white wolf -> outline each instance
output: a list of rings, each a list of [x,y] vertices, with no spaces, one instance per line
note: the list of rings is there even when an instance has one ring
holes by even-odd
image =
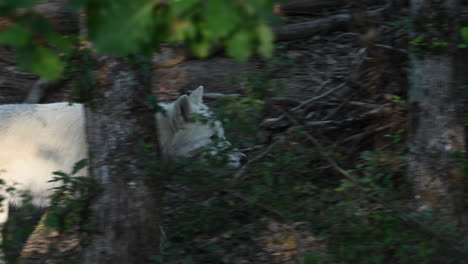
[[[85,116],[82,104],[56,103],[52,104],[24,104],[0,105],[0,177],[8,186],[15,185],[16,190],[30,193],[34,205],[44,207],[48,205],[52,187],[56,184],[48,182],[53,176],[52,172],[57,171],[69,172],[76,162],[87,157],[88,149],[85,132]],[[231,144],[225,140],[223,127],[220,122],[212,119],[211,113],[206,105],[202,103],[203,87],[201,86],[189,96],[183,95],[175,102],[161,105],[166,113],[157,113],[155,117],[157,124],[160,144],[163,156],[168,159],[176,159],[182,157],[190,157],[198,153],[204,147],[215,141],[217,148],[227,149]],[[4,199],[0,214],[0,225],[6,221],[8,216],[8,204],[20,206],[22,199],[4,192],[0,192]],[[227,157],[229,167],[239,167],[245,155],[234,150]],[[205,117],[209,122],[197,121],[196,115]]]

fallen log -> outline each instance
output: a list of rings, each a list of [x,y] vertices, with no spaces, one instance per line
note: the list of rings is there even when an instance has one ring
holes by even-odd
[[[335,28],[341,27],[346,25],[346,24],[351,18],[351,14],[339,14],[324,18],[300,23],[290,24],[284,25],[273,29],[275,36],[276,41],[286,41],[306,38],[325,32],[327,32]]]
[[[343,13],[329,16],[311,21],[304,22],[284,25],[274,28],[273,29],[275,36],[275,41],[285,41],[301,39],[310,37],[321,33],[330,31],[339,28],[346,26],[352,19],[352,15],[349,13]],[[377,10],[371,11],[365,13],[366,16],[370,18],[375,17],[380,15],[384,9]]]
[[[321,13],[324,9],[331,8],[339,8],[345,5],[347,1],[341,0],[295,0],[297,1],[292,1],[279,7],[279,12],[284,15],[299,15],[315,13]]]

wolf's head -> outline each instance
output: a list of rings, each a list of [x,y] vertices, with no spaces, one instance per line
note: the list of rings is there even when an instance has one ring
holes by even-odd
[[[208,150],[203,153],[214,156],[220,155],[224,155],[228,166],[234,168],[238,167],[246,160],[246,156],[235,149],[231,149],[231,144],[225,139],[223,126],[220,121],[214,119],[213,114],[203,102],[203,87],[201,86],[188,96],[186,95],[180,96],[176,102],[160,105],[165,110],[164,113],[157,113],[156,118],[159,131],[158,130],[163,157],[170,159],[176,159],[179,157],[190,157],[198,155],[203,150]]]

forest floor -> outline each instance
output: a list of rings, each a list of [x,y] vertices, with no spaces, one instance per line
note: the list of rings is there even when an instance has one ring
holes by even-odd
[[[323,213],[329,209],[339,212],[340,199],[349,199],[350,193],[333,194],[344,178],[323,156],[321,149],[333,156],[345,170],[352,170],[365,163],[361,155],[366,151],[385,150],[391,155],[376,157],[388,165],[396,176],[390,180],[398,185],[403,167],[396,157],[404,151],[403,142],[405,125],[408,57],[407,46],[407,8],[392,9],[382,1],[375,1],[359,11],[351,8],[351,3],[338,8],[317,8],[300,15],[291,12],[283,17],[286,26],[332,18],[336,16],[350,15],[349,21],[326,26],[327,30],[286,41],[277,42],[276,53],[272,59],[253,57],[246,63],[239,63],[225,57],[221,51],[203,60],[194,59],[177,48],[164,47],[154,59],[154,91],[164,101],[170,101],[203,85],[210,98],[204,99],[210,106],[227,111],[215,97],[235,94],[244,99],[256,89],[269,96],[267,102],[251,121],[249,131],[244,133],[241,128],[226,129],[232,143],[247,152],[250,160],[248,167],[237,171],[213,171],[211,176],[205,171],[185,169],[166,181],[163,217],[163,255],[157,256],[165,264],[179,263],[228,264],[359,263],[366,253],[357,250],[349,253],[349,257],[328,258],[329,247],[339,243],[331,236],[340,222],[324,223]],[[76,238],[59,239],[55,236],[31,239],[26,248],[31,263],[64,263],[65,255],[76,255],[79,250]],[[380,205],[361,204],[352,212],[366,214]],[[66,92],[58,91],[47,98],[48,102],[63,100]],[[293,129],[299,124],[306,128],[301,133]],[[321,148],[311,142],[312,135],[320,142]],[[15,101],[18,96],[10,96],[7,101]],[[365,263],[399,263],[390,261]],[[239,120],[246,117],[238,114]]]

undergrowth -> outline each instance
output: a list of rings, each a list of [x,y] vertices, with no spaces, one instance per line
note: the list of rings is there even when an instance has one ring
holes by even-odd
[[[154,260],[164,264],[215,263],[302,263],[306,264],[363,263],[400,263],[404,264],[423,263],[463,263],[464,259],[443,239],[425,231],[407,219],[416,219],[423,223],[432,223],[431,214],[426,212],[407,212],[403,210],[407,197],[407,188],[403,177],[406,160],[403,153],[379,149],[363,150],[358,157],[348,157],[337,148],[327,154],[346,167],[350,178],[338,174],[323,157],[323,153],[306,138],[308,133],[315,134],[321,132],[302,125],[296,125],[278,133],[261,131],[259,127],[269,97],[277,94],[281,87],[276,87],[269,79],[271,72],[244,79],[248,88],[246,97],[224,99],[216,113],[217,119],[221,120],[233,145],[247,152],[251,160],[244,169],[234,171],[225,169],[226,160],[221,153],[204,161],[182,160],[174,164],[152,164],[150,170],[156,170],[164,178],[165,184],[161,253],[154,256]],[[64,230],[77,225],[91,227],[83,217],[90,197],[99,187],[82,177],[73,177],[85,164],[79,163],[70,174],[57,172],[54,180],[63,184],[55,189],[50,216],[46,222],[55,229]],[[391,139],[392,144],[402,144],[403,130],[399,130],[395,133],[383,136]],[[465,236],[455,233],[443,224],[435,230],[448,232],[459,241],[467,240]],[[461,154],[457,156],[464,169],[468,166],[468,160]],[[286,64],[278,63],[267,67],[268,71],[275,71]],[[23,229],[19,234],[9,238],[23,237],[31,230]],[[13,219],[6,227],[18,225]],[[259,90],[254,89],[261,83]]]
[[[432,223],[431,214],[426,212],[408,212],[402,209],[406,203],[408,188],[403,177],[406,160],[403,153],[385,150],[365,150],[357,157],[346,157],[337,150],[331,154],[337,161],[348,166],[352,164],[347,171],[354,179],[345,178],[334,171],[319,152],[304,135],[313,132],[308,127],[297,126],[289,128],[285,133],[270,135],[258,129],[264,103],[267,97],[264,92],[272,88],[271,83],[260,78],[268,78],[268,73],[252,79],[256,83],[268,83],[269,88],[262,85],[258,93],[253,92],[247,97],[226,99],[217,111],[218,118],[223,121],[227,131],[231,131],[231,125],[237,132],[229,139],[238,147],[251,150],[249,158],[261,157],[248,164],[244,172],[227,171],[220,166],[206,166],[206,163],[181,162],[168,182],[165,199],[163,250],[157,259],[165,263],[301,263],[309,264],[331,263],[463,263],[463,256],[453,250],[449,243],[407,220],[411,218],[422,222]],[[277,246],[290,245],[289,249],[296,256],[287,262],[279,257],[282,250],[273,251],[265,249],[265,243],[258,243],[272,233],[268,223],[277,222],[294,228],[273,231],[279,233],[286,232],[283,238],[274,240]],[[291,240],[287,234],[291,229],[311,237],[319,237],[320,245],[300,248],[297,241]],[[403,144],[404,129],[385,136],[395,144]],[[462,240],[467,238],[451,232],[449,236]],[[449,232],[450,228],[442,224],[440,231]]]
[[[165,204],[170,207],[181,206],[180,211],[176,210],[165,215],[164,263],[221,263],[226,254],[233,250],[250,261],[245,263],[255,263],[255,254],[263,248],[253,240],[265,232],[266,226],[258,219],[267,218],[278,219],[285,223],[308,222],[310,227],[302,231],[328,238],[323,241],[327,248],[326,252],[318,252],[311,247],[301,257],[304,263],[462,263],[460,258],[444,242],[403,221],[401,213],[384,208],[367,198],[366,191],[358,190],[357,187],[320,172],[317,168],[324,164],[312,148],[291,147],[288,143],[284,143],[262,160],[251,166],[239,182],[233,183],[229,173],[220,174],[198,170],[183,172],[174,180],[179,184],[183,184],[189,191],[181,195],[167,193]],[[370,186],[375,184],[387,194],[386,201],[397,202],[398,195],[392,174],[377,159],[383,154],[366,152],[362,158],[362,163],[355,169],[361,173],[360,182]],[[281,263],[272,255],[268,263]],[[232,193],[243,194],[241,199]],[[376,191],[369,186],[367,192]],[[246,248],[239,245],[245,245],[249,250],[242,252]]]

